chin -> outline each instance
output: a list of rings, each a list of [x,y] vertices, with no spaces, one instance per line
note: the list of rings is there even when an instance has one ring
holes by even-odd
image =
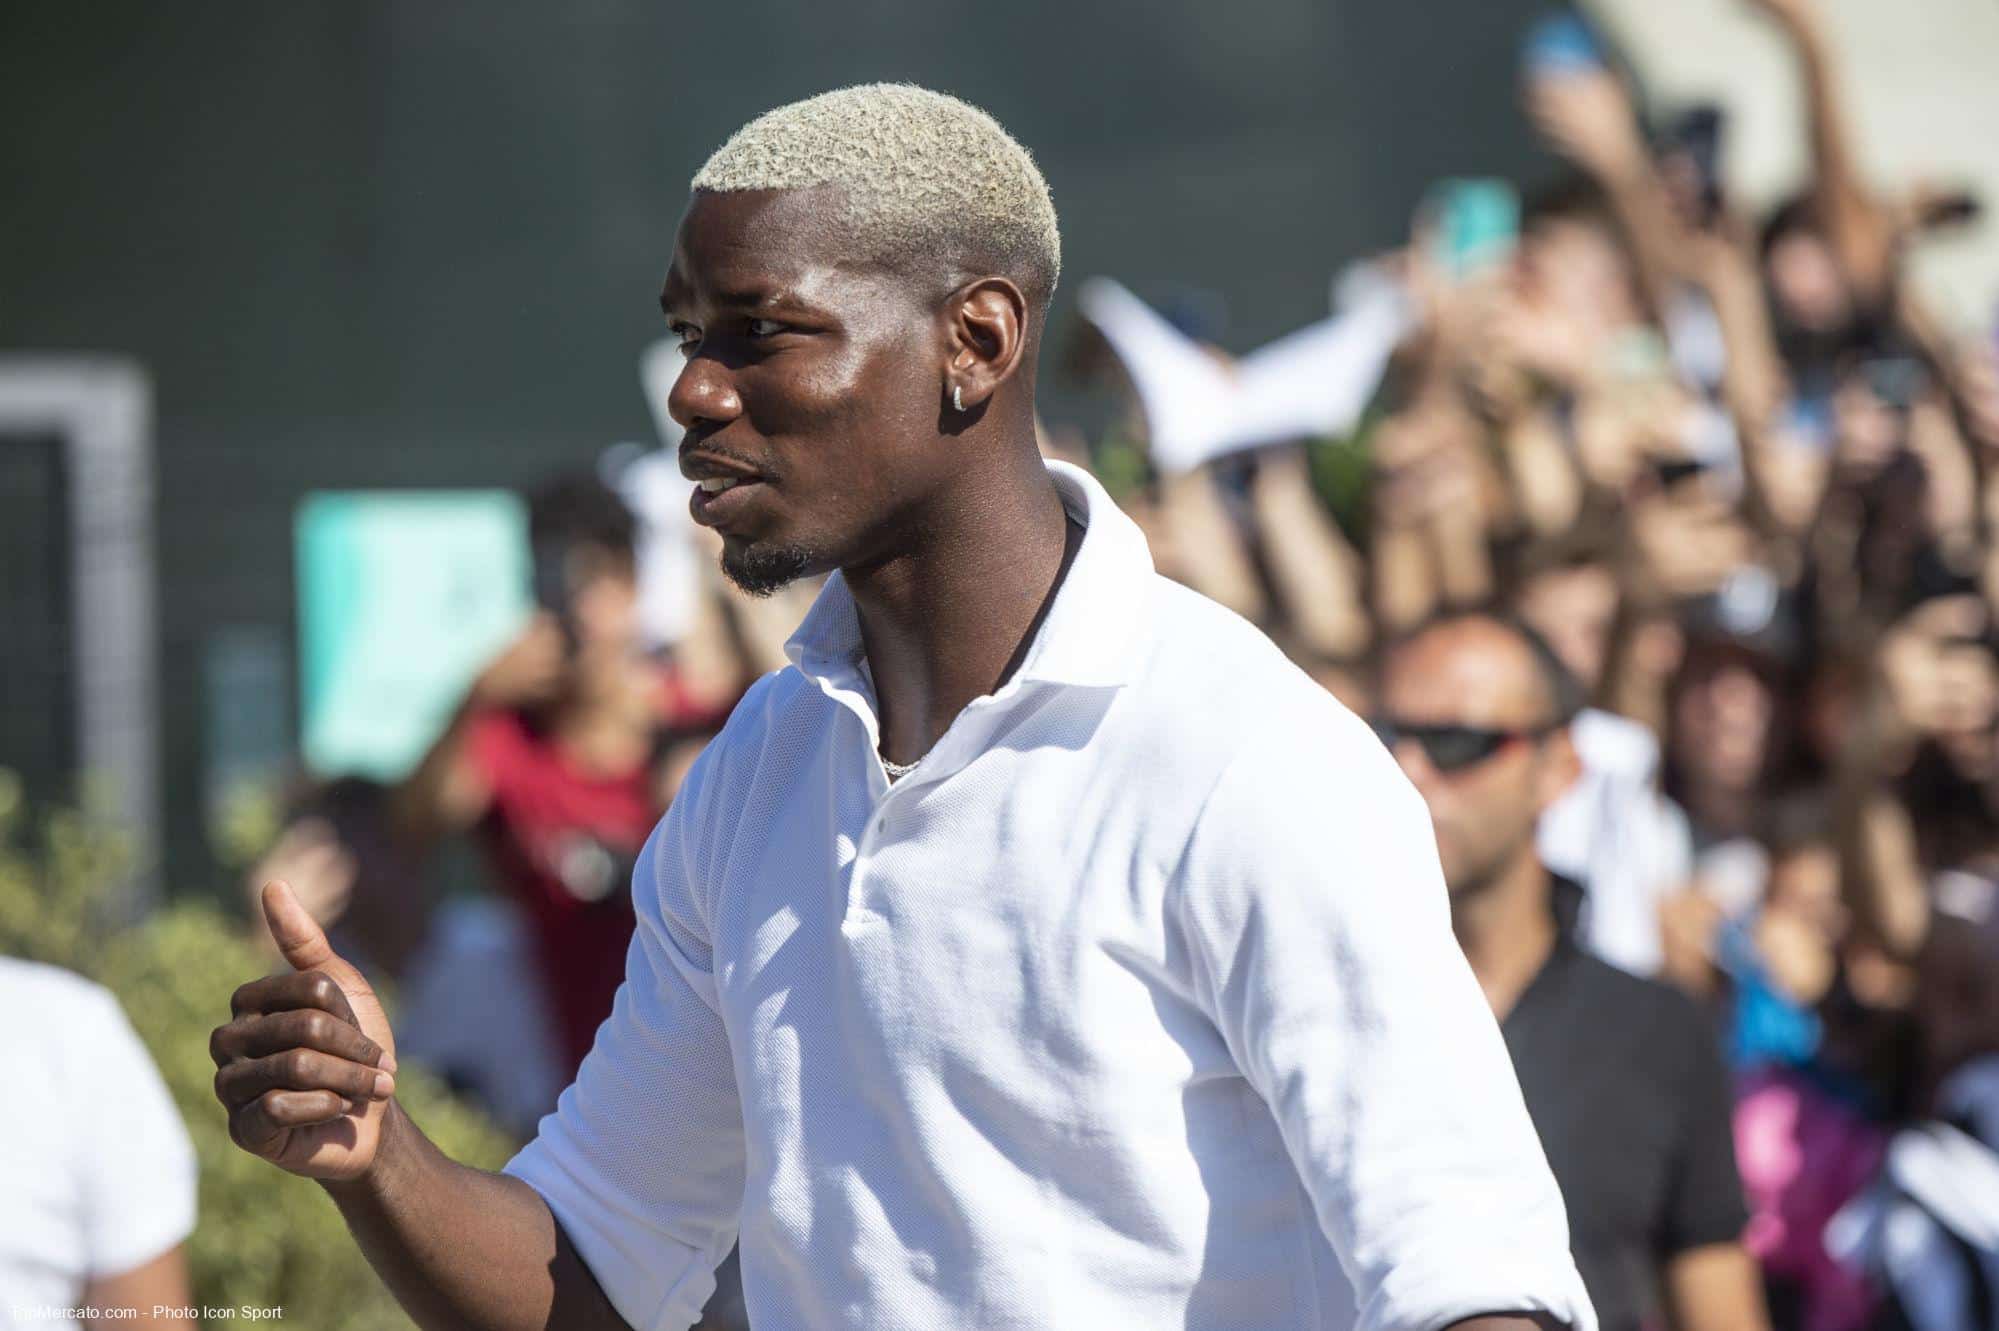
[[[724,574],[738,588],[751,596],[766,597],[813,571],[814,559],[810,551],[801,546],[770,543],[737,542],[726,538],[720,564]]]

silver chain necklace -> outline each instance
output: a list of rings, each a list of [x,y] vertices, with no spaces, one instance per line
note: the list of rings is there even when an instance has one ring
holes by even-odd
[[[898,764],[877,753],[889,780],[892,782],[912,772],[921,762],[921,758],[907,764]]]

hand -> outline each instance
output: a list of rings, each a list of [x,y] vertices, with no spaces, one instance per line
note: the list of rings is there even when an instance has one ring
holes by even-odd
[[[1753,561],[1754,549],[1750,533],[1728,502],[1690,485],[1677,488],[1689,492],[1657,491],[1639,496],[1629,505],[1626,529],[1634,560],[1634,583],[1669,601],[1712,592],[1736,569]]]
[[[214,1090],[228,1113],[231,1137],[239,1147],[296,1174],[319,1179],[352,1180],[373,1165],[394,1086],[394,1041],[384,1012],[370,985],[355,968],[334,953],[321,930],[283,881],[272,881],[263,889],[262,908],[272,936],[293,971],[244,984],[232,997],[233,1020],[213,1032],[210,1048],[218,1068]]]
[[[1797,31],[1811,27],[1816,21],[1816,12],[1813,0],[1747,0],[1748,7],[1761,13],[1788,30]]]
[[[261,902],[261,885],[276,879],[285,881],[310,915],[324,927],[341,918],[351,902],[358,872],[355,856],[341,841],[334,827],[325,818],[308,817],[288,825],[277,840],[252,869],[245,882],[255,902]],[[261,904],[252,906],[261,918]]]
[[[1615,75],[1603,68],[1573,70],[1533,79],[1525,92],[1526,111],[1534,126],[1553,149],[1597,177],[1620,176],[1645,163],[1648,154],[1628,93]]]
[[[517,639],[482,671],[472,686],[472,700],[481,707],[510,707],[547,699],[559,689],[569,664],[569,643],[555,616],[544,611],[536,613]]]

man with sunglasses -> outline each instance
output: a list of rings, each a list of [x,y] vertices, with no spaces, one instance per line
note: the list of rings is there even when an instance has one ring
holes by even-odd
[[[1541,815],[1573,782],[1579,768],[1567,725],[1580,705],[1580,688],[1545,641],[1524,624],[1477,612],[1435,621],[1393,647],[1384,660],[1376,728],[1430,809],[1450,898],[1453,926],[1503,1033],[1528,1105],[1569,1210],[1573,1252],[1605,1331],[1637,1331],[1658,1290],[1673,1331],[1757,1331],[1767,1325],[1754,1265],[1739,1241],[1746,1218],[1733,1154],[1728,1091],[1714,1039],[1690,1000],[1663,985],[1631,976],[1582,952],[1573,935],[1582,889],[1550,873],[1538,855],[1536,828]]]

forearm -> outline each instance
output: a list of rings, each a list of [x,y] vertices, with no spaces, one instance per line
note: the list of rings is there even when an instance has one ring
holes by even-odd
[[[1317,652],[1336,659],[1355,657],[1368,646],[1370,631],[1364,601],[1364,572],[1359,558],[1312,492],[1307,461],[1302,449],[1275,451],[1260,460],[1252,491],[1252,503],[1265,556],[1286,615],[1300,639]]]
[[[1832,244],[1850,280],[1870,292],[1879,292],[1886,283],[1890,242],[1884,216],[1864,187],[1849,130],[1847,111],[1838,94],[1830,50],[1824,33],[1815,23],[1795,22],[1786,25],[1797,55],[1806,96],[1806,115],[1814,165],[1813,193],[1819,201]]]
[[[439,838],[478,819],[486,796],[468,772],[468,749],[473,715],[478,707],[476,688],[460,705],[445,728],[415,768],[394,788],[389,805],[394,828],[404,847],[418,849],[433,846]]]
[[[428,1331],[536,1331],[548,1326],[616,1331],[626,1328],[534,1189],[517,1179],[456,1164],[440,1152],[393,1102],[383,1125],[383,1139],[373,1167],[359,1180],[325,1184],[368,1260],[416,1323]]]
[[[1205,471],[1195,470],[1163,477],[1161,483],[1162,512],[1172,531],[1173,543],[1183,553],[1185,579],[1194,589],[1253,621],[1261,620],[1266,610],[1262,587],[1233,522],[1214,489],[1214,481]]]

